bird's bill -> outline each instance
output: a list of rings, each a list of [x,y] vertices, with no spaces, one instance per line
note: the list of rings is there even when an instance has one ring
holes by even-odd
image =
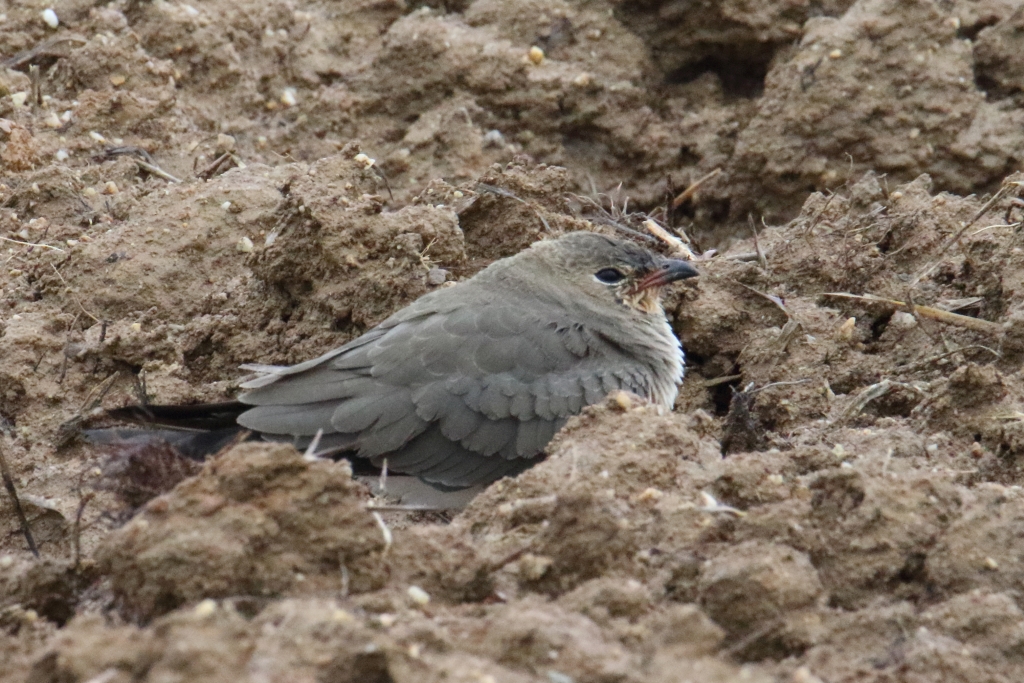
[[[676,281],[698,276],[699,273],[688,261],[674,259],[663,261],[662,267],[647,275],[637,282],[637,289],[642,291],[654,287],[661,287]]]

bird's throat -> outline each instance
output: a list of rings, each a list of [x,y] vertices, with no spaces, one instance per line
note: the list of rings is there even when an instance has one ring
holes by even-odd
[[[629,307],[647,314],[663,314],[663,309],[660,302],[661,287],[655,286],[637,290],[630,290],[624,293],[622,297],[622,302]]]

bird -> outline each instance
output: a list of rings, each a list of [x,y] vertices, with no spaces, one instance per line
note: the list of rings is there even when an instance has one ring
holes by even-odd
[[[288,441],[319,456],[342,456],[415,477],[442,491],[486,485],[506,476],[515,476],[543,459],[545,447],[567,420],[615,390],[625,390],[671,410],[684,374],[684,352],[667,319],[659,298],[664,286],[700,274],[688,261],[666,258],[632,242],[582,230],[537,242],[517,254],[495,261],[467,280],[428,292],[359,337],[316,358],[290,366],[252,364],[241,366],[252,374],[241,383],[236,402],[197,407],[138,407],[143,412],[198,427],[231,426],[270,441]]]

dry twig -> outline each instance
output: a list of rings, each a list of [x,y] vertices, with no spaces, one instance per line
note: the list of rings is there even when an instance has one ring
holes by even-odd
[[[941,263],[941,259],[952,245],[958,242],[965,232],[972,226],[1014,187],[1021,187],[1021,182],[1005,182],[1002,186],[975,214],[973,218],[965,224],[940,248],[935,261],[924,268],[914,277],[909,286],[911,289],[915,286],[936,267]]]
[[[64,250],[47,244],[26,242],[2,236],[0,236],[0,241],[2,241],[32,247],[39,247],[52,250],[63,253]]]
[[[712,171],[691,184],[671,202],[671,209],[677,209],[694,195],[704,183],[716,177],[722,172],[722,168],[717,168]]]
[[[917,305],[910,305],[901,301],[870,295],[856,295],[848,293],[825,293],[824,296],[851,299],[884,304],[898,308],[908,309],[915,315],[960,327],[986,333],[995,336],[1003,334],[1003,327],[998,323],[946,311],[933,307]]]
[[[65,52],[55,50],[56,46],[68,42],[82,44],[88,43],[87,39],[79,35],[70,34],[54,38],[27,50],[23,51],[0,63],[3,67],[16,70],[28,64],[35,62],[37,58],[46,57],[58,58],[68,56]]]
[[[862,412],[869,402],[885,395],[896,388],[905,388],[920,394],[923,393],[918,389],[910,384],[895,382],[887,379],[878,383],[871,385],[861,392],[842,412],[833,422],[833,424],[841,423],[853,417]]]
[[[686,244],[679,238],[673,235],[659,225],[654,220],[646,219],[643,224],[648,231],[667,245],[671,251],[687,260],[694,261],[696,257]]]
[[[0,476],[11,499],[29,549],[36,558],[40,556],[26,516],[25,515],[18,496],[15,484],[2,449],[0,447]]]

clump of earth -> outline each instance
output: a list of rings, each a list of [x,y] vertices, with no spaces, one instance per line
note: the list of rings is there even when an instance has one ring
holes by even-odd
[[[1011,681],[1024,679],[1024,599],[1021,595],[1024,524],[1024,191],[1024,4],[1016,0],[644,3],[571,1],[87,3],[71,1],[0,8],[0,446],[26,525],[5,489],[0,502],[0,680],[39,682],[197,680],[646,682],[651,681]],[[357,336],[427,291],[452,284],[538,240],[578,229],[638,239],[668,255],[691,251],[702,274],[667,291],[664,308],[687,353],[687,374],[671,413],[619,393],[570,420],[534,469],[492,485],[459,513],[382,512],[344,463],[308,462],[288,446],[244,442],[199,466],[164,450],[96,448],[79,437],[106,409],[140,402],[193,403],[231,399],[247,362],[299,363]],[[675,239],[664,241],[647,231],[650,220]]]

